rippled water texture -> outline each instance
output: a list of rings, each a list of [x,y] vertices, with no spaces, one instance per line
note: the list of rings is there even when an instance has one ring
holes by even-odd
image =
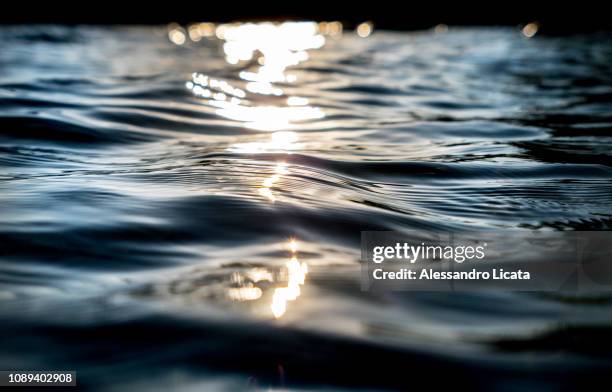
[[[0,255],[1,369],[75,369],[82,388],[123,390],[127,386],[152,390],[237,390],[249,387],[336,389],[359,387],[401,389],[426,381],[431,388],[445,384],[506,390],[556,389],[603,381],[610,367],[612,295],[594,298],[526,293],[365,293],[359,286],[359,239],[361,230],[608,230],[611,226],[612,46],[609,34],[527,38],[514,29],[455,29],[409,33],[376,32],[365,39],[330,25],[300,24],[136,28],[3,27],[0,31]]]

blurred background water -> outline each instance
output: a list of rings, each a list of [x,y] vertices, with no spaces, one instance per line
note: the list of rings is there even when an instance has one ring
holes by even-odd
[[[0,28],[0,320],[2,369],[75,369],[81,389],[102,390],[238,390],[248,388],[325,389],[405,389],[423,383],[503,390],[556,390],[605,382],[611,363],[612,296],[587,297],[529,293],[369,293],[360,291],[359,242],[361,230],[609,230],[611,225],[612,180],[612,42],[607,32],[561,37],[538,35],[535,23],[522,28],[449,28],[443,25],[421,32],[376,32],[368,22],[344,33],[339,23],[234,24],[221,26],[203,23],[190,26],[118,27],[7,26]]]

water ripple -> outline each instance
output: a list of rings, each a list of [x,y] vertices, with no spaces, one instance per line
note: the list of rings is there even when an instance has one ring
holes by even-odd
[[[562,374],[572,372],[571,382],[598,381],[607,356],[596,342],[605,342],[610,326],[610,299],[511,293],[440,294],[366,293],[359,289],[359,238],[361,230],[609,230],[612,226],[612,201],[610,36],[602,33],[563,38],[540,36],[530,39],[511,29],[456,29],[409,33],[376,32],[365,40],[335,25],[309,23],[231,24],[216,30],[209,25],[154,27],[0,27],[0,210],[2,333],[7,339],[0,361],[37,369],[40,361],[78,370],[84,384],[95,388],[101,362],[120,373],[144,380],[133,364],[149,371],[173,366],[191,377],[194,386],[220,377],[214,388],[241,389],[243,378],[278,386],[407,389],[404,364],[410,362],[416,375],[444,374],[470,386],[469,372],[481,375],[475,388],[496,389],[517,377],[553,389],[569,386]],[[585,344],[566,344],[576,337]]]

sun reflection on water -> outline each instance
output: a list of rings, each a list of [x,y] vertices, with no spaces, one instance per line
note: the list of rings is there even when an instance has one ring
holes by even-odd
[[[282,317],[287,311],[288,303],[296,300],[302,293],[301,287],[305,284],[305,280],[308,273],[308,267],[306,263],[298,260],[298,250],[297,241],[293,238],[289,240],[288,247],[290,251],[290,258],[280,269],[275,272],[266,268],[260,267],[250,269],[250,270],[234,273],[231,280],[232,287],[227,288],[227,297],[233,301],[247,303],[255,303],[260,300],[265,301],[270,301],[264,313],[269,315],[271,313],[277,319]],[[270,295],[266,295],[264,291],[272,290]],[[275,286],[269,287],[276,282]]]
[[[313,22],[286,22],[281,24],[265,23],[252,23],[229,25],[224,26],[222,37],[224,41],[223,49],[228,63],[232,64],[252,60],[256,55],[260,65],[256,71],[240,71],[240,79],[264,84],[268,83],[285,82],[291,83],[294,79],[285,74],[286,69],[291,66],[295,66],[309,58],[306,50],[322,48],[325,43],[325,37],[318,32],[317,24]]]
[[[297,146],[298,134],[289,130],[301,121],[324,118],[325,114],[319,107],[311,106],[308,97],[287,95],[284,89],[298,80],[298,76],[287,70],[311,58],[308,51],[322,48],[326,42],[325,35],[334,36],[342,34],[342,24],[338,22],[287,22],[282,24],[266,23],[224,24],[216,26],[209,24],[196,24],[189,27],[187,32],[175,28],[169,32],[170,39],[177,44],[173,36],[181,33],[184,41],[187,35],[194,43],[204,38],[222,40],[225,60],[228,64],[245,66],[237,75],[238,81],[225,80],[195,72],[185,86],[196,96],[205,99],[207,104],[216,109],[215,113],[224,118],[239,122],[247,128],[263,131],[273,132],[267,140],[237,143],[227,148],[230,152],[251,154],[277,152],[289,154]],[[298,247],[295,238],[289,241],[290,258],[276,275],[264,267],[236,274],[227,292],[227,297],[236,302],[258,302],[270,297],[265,293],[274,282],[279,282],[272,292],[268,312],[278,319],[286,313],[289,302],[294,301],[300,296],[308,270],[307,264],[298,260]],[[274,172],[257,186],[257,193],[272,203],[278,198],[273,192],[282,177],[288,173],[289,167],[285,161],[278,161],[274,168]]]
[[[275,168],[275,173],[271,176],[267,178],[262,182],[261,186],[258,191],[259,194],[267,199],[272,202],[276,202],[276,198],[272,190],[273,186],[280,180],[282,174],[287,174],[287,164],[284,162],[278,162]]]
[[[291,239],[289,244],[292,255],[291,259],[286,263],[287,285],[284,287],[275,288],[272,298],[272,302],[270,308],[275,318],[279,318],[283,316],[287,309],[287,302],[296,300],[301,294],[301,287],[305,282],[305,278],[308,273],[308,267],[306,263],[298,261],[297,254],[297,244],[295,239]]]
[[[291,131],[281,131],[273,133],[263,141],[236,143],[226,149],[231,152],[238,153],[252,154],[278,152],[290,154],[292,150],[297,149],[298,133]]]
[[[272,133],[267,141],[262,141],[238,143],[232,145],[226,150],[236,153],[250,154],[271,153],[275,152],[278,153],[291,154],[292,150],[297,149],[298,133],[290,131],[281,131]],[[289,172],[289,167],[287,163],[283,161],[278,161],[274,169],[274,173],[271,176],[264,179],[258,188],[258,194],[273,202],[277,201],[272,189],[281,177]]]
[[[281,24],[267,23],[222,24],[215,28],[215,36],[224,42],[223,47],[226,62],[231,65],[242,64],[247,67],[238,73],[239,83],[222,80],[198,73],[192,74],[192,80],[187,82],[186,86],[195,96],[208,99],[207,103],[211,106],[217,108],[216,113],[224,118],[243,123],[247,128],[263,131],[275,131],[292,129],[297,122],[324,118],[325,114],[320,108],[310,106],[308,98],[293,96],[286,96],[283,86],[295,83],[299,76],[287,72],[289,68],[297,65],[309,59],[308,50],[317,50],[325,45],[326,39],[319,31],[319,25],[314,22],[286,22]],[[209,37],[211,26],[206,23],[190,26],[189,36],[198,40],[203,36]],[[185,32],[176,27],[169,31],[169,37],[174,42],[185,39]],[[277,105],[253,103],[265,96],[272,98],[282,98]],[[326,32],[331,28],[325,25]]]

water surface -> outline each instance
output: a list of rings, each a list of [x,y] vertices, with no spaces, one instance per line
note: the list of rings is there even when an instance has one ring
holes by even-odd
[[[361,230],[435,231],[502,230],[609,230],[612,225],[612,71],[612,47],[609,33],[528,39],[515,29],[457,29],[417,32],[379,32],[363,39],[349,30],[340,35],[336,25],[297,24],[178,27],[4,27],[0,29],[0,256],[1,369],[75,369],[82,389],[192,390],[262,388],[349,389],[404,389],[421,382],[503,390],[556,389],[601,382],[610,368],[612,296],[588,297],[526,293],[368,293],[360,291],[359,242]]]

